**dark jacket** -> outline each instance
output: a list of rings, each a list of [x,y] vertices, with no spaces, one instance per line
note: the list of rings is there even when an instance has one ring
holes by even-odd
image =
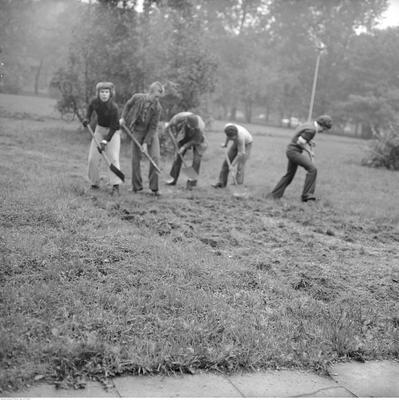
[[[300,151],[301,152],[303,151],[303,147],[297,144],[298,138],[301,136],[309,144],[317,133],[317,129],[314,122],[309,122],[307,123],[301,124],[296,130],[294,135],[290,143],[289,144],[287,149],[296,150]]]
[[[169,123],[169,128],[179,141],[181,140],[186,143],[187,147],[191,146],[200,145],[206,141],[204,131],[205,124],[202,119],[198,115],[188,112],[181,112],[172,117]],[[198,128],[189,128],[186,123],[186,119],[188,115],[193,115],[197,117],[198,121]]]

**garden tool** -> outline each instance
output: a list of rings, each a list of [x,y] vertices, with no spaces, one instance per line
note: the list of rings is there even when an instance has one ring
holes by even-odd
[[[228,155],[228,149],[226,148],[225,154],[225,158],[228,165],[229,171],[230,172],[233,179],[233,184],[236,185],[237,185],[236,175],[236,171],[231,162]]]
[[[124,173],[113,164],[108,157],[101,147],[89,123],[86,127],[90,133],[96,145],[97,149],[112,172],[117,176],[124,182],[125,181],[125,177]],[[80,122],[83,123],[83,119],[79,113],[77,109],[75,99],[72,98],[72,103],[74,107],[74,111]]]
[[[142,146],[136,138],[131,131],[126,125],[126,124],[121,125],[121,126],[125,131],[128,135],[138,147],[140,150],[153,166],[158,173],[160,174],[161,172],[161,170],[154,161],[148,153],[144,151]]]
[[[168,132],[176,151],[182,162],[183,166],[181,170],[182,173],[188,177],[188,179],[194,181],[198,179],[198,174],[194,169],[192,166],[188,166],[184,159],[183,155],[179,152],[179,149],[178,144],[170,129],[166,128]]]

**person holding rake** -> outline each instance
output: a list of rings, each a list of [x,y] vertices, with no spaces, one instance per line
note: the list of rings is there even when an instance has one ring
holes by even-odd
[[[253,137],[246,128],[237,124],[229,123],[224,126],[224,132],[226,135],[226,139],[222,147],[227,148],[228,142],[230,141],[234,142],[226,152],[225,157],[219,176],[218,183],[211,185],[215,188],[224,188],[227,184],[229,171],[234,174],[233,167],[237,164],[237,170],[234,177],[233,175],[233,180],[235,184],[242,185],[244,180],[245,165],[250,156],[253,141]]]
[[[191,112],[180,112],[173,116],[168,124],[167,129],[176,149],[177,153],[173,162],[170,173],[171,179],[166,182],[167,185],[176,185],[181,169],[182,164],[184,164],[183,173],[187,174],[188,179],[185,187],[190,190],[197,185],[197,179],[199,174],[202,157],[208,146],[208,144],[204,133],[205,129],[205,124],[200,116]],[[188,149],[193,149],[193,156],[192,167],[187,167],[183,158]]]
[[[308,122],[299,126],[296,131],[291,141],[288,145],[286,151],[286,155],[288,159],[287,172],[280,180],[268,196],[274,199],[278,199],[282,197],[286,188],[292,181],[296,173],[298,166],[303,167],[307,172],[301,198],[303,202],[313,201],[316,200],[314,195],[316,184],[317,170],[313,162],[314,153],[311,148],[314,146],[313,139],[316,134],[331,129],[332,125],[332,118],[328,115],[321,115],[314,121]],[[304,152],[308,153],[305,156]]]
[[[151,159],[149,170],[149,187],[153,194],[159,196],[159,183],[158,174],[159,172],[155,166],[159,164],[160,154],[160,147],[157,129],[162,110],[159,99],[164,93],[164,87],[160,82],[156,81],[150,85],[147,93],[136,93],[128,100],[123,109],[120,121],[122,127],[126,126],[133,136],[132,145],[132,191],[136,193],[143,190],[143,185],[140,164],[142,153],[149,155]]]
[[[114,101],[115,93],[115,88],[113,83],[109,82],[99,82],[96,86],[96,96],[90,102],[87,109],[86,118],[82,121],[83,127],[88,127],[94,111],[97,116],[97,123],[93,137],[90,146],[88,158],[88,177],[91,183],[91,189],[99,189],[100,175],[99,171],[101,159],[101,152],[104,152],[112,164],[118,169],[120,168],[119,160],[120,146],[119,117],[119,112],[118,107]],[[112,186],[112,194],[119,194],[119,186],[122,181],[112,170],[109,170],[109,179]]]

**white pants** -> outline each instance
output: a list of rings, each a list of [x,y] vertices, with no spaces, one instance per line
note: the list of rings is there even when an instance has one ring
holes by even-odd
[[[99,185],[100,181],[100,163],[103,162],[103,156],[99,152],[93,138],[90,145],[88,160],[88,175],[89,179],[93,185]],[[110,162],[120,169],[119,157],[120,151],[120,131],[116,131],[112,137],[111,141],[106,145],[105,152]],[[106,137],[110,129],[97,125],[95,130],[94,135],[98,143]],[[108,168],[110,184],[113,185],[117,185],[122,183],[121,179],[118,177]]]

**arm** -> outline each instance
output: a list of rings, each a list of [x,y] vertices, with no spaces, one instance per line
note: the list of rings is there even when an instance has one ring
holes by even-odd
[[[238,136],[236,140],[237,142],[237,155],[233,161],[232,164],[233,166],[237,164],[239,160],[245,157],[245,141],[243,137]]]
[[[111,141],[112,138],[115,132],[120,129],[120,127],[118,117],[119,111],[116,105],[115,106],[113,110],[111,122],[109,131],[107,137],[104,139],[108,142]]]
[[[204,141],[204,134],[202,130],[198,128],[197,130],[196,128],[191,138],[188,142],[185,143],[183,147],[186,149],[188,149],[192,146],[199,145],[203,143]]]
[[[312,157],[314,156],[314,153],[312,152],[310,143],[304,138],[301,136],[299,136],[297,142],[298,145]]]
[[[231,139],[226,136],[225,142],[221,144],[223,145],[221,145],[222,148],[226,148],[228,144],[228,143],[230,140]]]

